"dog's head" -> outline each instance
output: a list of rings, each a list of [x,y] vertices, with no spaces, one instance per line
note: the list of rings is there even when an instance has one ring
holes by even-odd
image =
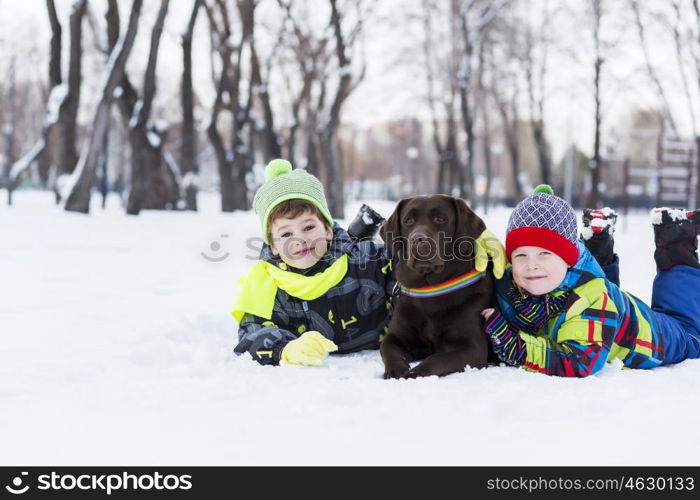
[[[462,199],[446,195],[433,195],[431,196],[418,196],[401,200],[393,213],[381,229],[380,235],[393,254],[399,256],[399,265],[397,269],[397,276],[402,283],[422,281],[419,277],[449,275],[451,271],[457,269],[470,270],[474,268],[475,241],[485,229],[485,225],[481,218],[472,211]]]

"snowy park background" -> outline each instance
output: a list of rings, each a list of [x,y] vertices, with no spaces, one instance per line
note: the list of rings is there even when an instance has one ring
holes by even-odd
[[[0,459],[3,465],[341,465],[698,465],[700,442],[700,359],[649,371],[622,370],[611,364],[600,374],[584,379],[553,378],[505,366],[417,380],[382,380],[383,367],[378,351],[330,357],[322,368],[260,366],[247,355],[237,357],[231,353],[238,337],[230,311],[237,288],[236,280],[253,262],[248,240],[259,236],[259,221],[250,210],[221,214],[218,195],[200,192],[198,212],[143,211],[139,217],[126,216],[117,197],[110,198],[105,212],[95,206],[90,215],[67,213],[56,206],[51,192],[17,191],[13,208],[0,210],[0,272],[3,276],[0,305]],[[649,301],[654,273],[652,231],[647,213],[639,212],[619,219],[615,245],[621,257],[622,287]],[[483,216],[490,228],[503,239],[509,211],[500,207]],[[393,211],[393,202],[365,200],[386,217]],[[346,214],[354,215],[361,201],[347,205]],[[208,261],[202,253],[222,261]]]

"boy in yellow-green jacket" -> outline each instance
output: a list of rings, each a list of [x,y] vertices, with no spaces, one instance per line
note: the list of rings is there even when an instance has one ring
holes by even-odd
[[[361,229],[352,237],[331,218],[321,181],[302,169],[293,169],[289,162],[279,159],[271,161],[266,168],[266,181],[257,191],[254,201],[254,210],[260,218],[265,242],[258,261],[240,280],[241,286],[232,312],[239,324],[239,342],[233,351],[238,354],[248,353],[261,364],[276,365],[280,363],[319,366],[330,352],[346,353],[367,349],[376,349],[388,325],[392,311],[392,291],[395,284],[391,260],[384,247],[371,240],[383,219],[370,209],[362,215],[373,219],[364,225],[359,217]]]

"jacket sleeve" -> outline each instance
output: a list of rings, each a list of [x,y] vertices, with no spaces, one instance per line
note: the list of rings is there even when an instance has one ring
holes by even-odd
[[[234,349],[234,353],[239,355],[248,352],[254,360],[263,365],[279,365],[281,354],[282,349],[292,340],[298,337],[290,331],[272,321],[249,314],[245,314],[242,319],[238,331],[239,343]],[[273,320],[277,319],[273,313]]]
[[[509,364],[522,367],[528,370],[557,376],[572,377],[583,377],[597,373],[604,367],[608,357],[609,345],[602,339],[605,331],[605,338],[612,339],[610,322],[615,315],[612,311],[606,309],[608,297],[601,297],[600,301],[590,305],[579,314],[568,312],[567,317],[557,328],[556,341],[548,335],[534,335],[518,330],[507,322],[500,313],[495,312],[486,324],[486,331],[493,347],[500,359]]]
[[[394,269],[397,262],[397,256],[392,256],[385,245],[376,243],[368,240],[366,241],[358,242],[358,250],[361,256],[360,265],[365,265],[368,263],[375,265],[378,270],[376,275],[381,282],[388,297],[391,297],[396,281]]]

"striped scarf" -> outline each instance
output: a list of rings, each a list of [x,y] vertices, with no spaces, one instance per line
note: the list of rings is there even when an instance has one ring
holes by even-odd
[[[509,322],[513,326],[522,331],[533,334],[538,332],[545,324],[550,317],[564,309],[573,291],[569,290],[555,297],[548,294],[541,296],[533,296],[525,291],[521,291],[517,285],[513,282],[511,287],[508,288],[506,295],[516,314]]]

